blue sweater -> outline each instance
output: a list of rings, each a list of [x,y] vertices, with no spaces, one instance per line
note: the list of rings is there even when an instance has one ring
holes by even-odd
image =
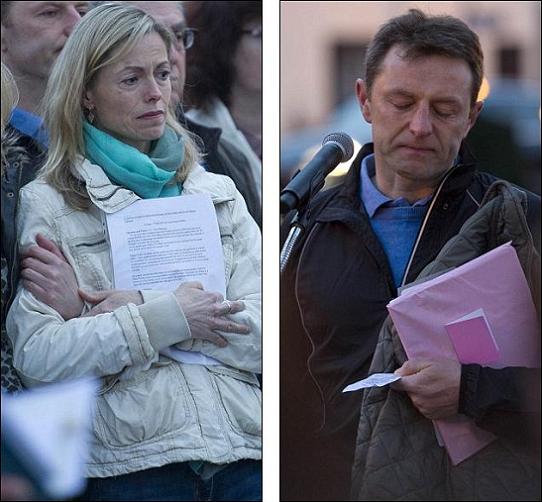
[[[412,204],[402,197],[394,200],[381,193],[373,182],[375,174],[374,155],[369,155],[362,160],[361,167],[361,181],[360,196],[369,217],[371,225],[386,254],[393,276],[396,287],[400,286],[406,266],[414,245],[415,240],[428,207],[431,196],[426,197]]]

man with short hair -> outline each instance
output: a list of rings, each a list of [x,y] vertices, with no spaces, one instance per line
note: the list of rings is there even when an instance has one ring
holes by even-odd
[[[42,121],[39,115],[39,105],[45,90],[51,69],[73,28],[86,12],[88,5],[88,1],[4,1],[2,5],[1,23],[2,27],[1,42],[2,60],[10,69],[18,86],[20,98],[18,105],[11,118],[10,125],[22,133],[39,141],[42,145],[46,145],[46,138],[40,130]]]
[[[363,118],[372,124],[373,142],[363,147],[342,184],[316,195],[301,216],[305,236],[296,244],[281,282],[281,497],[288,500],[345,500],[350,498],[351,473],[360,419],[361,392],[342,393],[346,386],[367,376],[379,334],[387,314],[386,305],[398,295],[398,288],[413,281],[476,211],[495,177],[477,171],[475,162],[463,142],[483,107],[477,98],[483,75],[483,55],[477,35],[458,19],[447,16],[429,17],[416,9],[389,21],[379,31],[367,50],[366,79],[356,81],[356,91]],[[504,405],[513,414],[523,405],[516,399],[521,393],[493,385],[499,377],[483,378],[484,369],[467,367],[448,361],[410,361],[399,370],[405,381],[395,387],[406,391],[420,414],[432,418]],[[379,486],[358,493],[384,497],[392,492],[399,498],[417,497],[416,493],[401,491],[401,478],[412,475],[405,463],[393,463],[401,430],[387,429],[373,448],[369,475],[391,462],[391,470],[380,470]],[[525,191],[526,217],[539,249],[540,197]],[[414,474],[424,480],[420,468]]]

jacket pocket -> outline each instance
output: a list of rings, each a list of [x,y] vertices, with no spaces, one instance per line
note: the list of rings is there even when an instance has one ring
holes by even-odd
[[[71,240],[69,244],[71,253],[76,263],[76,272],[78,281],[80,287],[86,287],[98,290],[110,289],[112,286],[112,279],[113,275],[110,254],[110,247],[103,233],[98,233],[76,238]]]
[[[227,367],[219,366],[208,366],[207,368],[213,378],[218,395],[226,415],[227,420],[234,431],[240,434],[247,434],[257,436],[261,436],[261,391],[258,380],[254,374]]]
[[[111,447],[124,447],[155,440],[160,437],[183,428],[189,424],[189,411],[187,403],[186,384],[178,375],[173,365],[155,367],[143,372],[133,379],[119,383],[97,400],[96,433],[101,442]]]

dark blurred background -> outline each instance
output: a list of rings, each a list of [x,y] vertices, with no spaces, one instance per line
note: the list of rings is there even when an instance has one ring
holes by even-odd
[[[354,93],[355,80],[363,75],[364,56],[367,45],[380,25],[390,18],[415,7],[432,14],[450,14],[462,19],[479,35],[485,55],[485,77],[481,95],[485,102],[483,112],[466,140],[477,158],[481,169],[502,177],[540,194],[541,190],[540,95],[540,1],[516,2],[294,2],[282,1],[281,6],[281,188],[287,183],[291,176],[313,156],[328,132],[343,131],[351,135],[357,147],[371,140],[371,129],[361,115]],[[348,166],[340,166],[327,178],[327,187],[337,183]]]

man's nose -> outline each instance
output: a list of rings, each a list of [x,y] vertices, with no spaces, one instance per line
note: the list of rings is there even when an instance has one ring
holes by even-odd
[[[80,20],[82,16],[80,12],[73,6],[68,6],[67,11],[65,17],[64,34],[68,37],[71,33],[76,25]]]
[[[410,121],[409,128],[412,134],[417,137],[423,137],[431,134],[432,130],[432,124],[429,106],[422,104],[420,104],[416,109]]]

